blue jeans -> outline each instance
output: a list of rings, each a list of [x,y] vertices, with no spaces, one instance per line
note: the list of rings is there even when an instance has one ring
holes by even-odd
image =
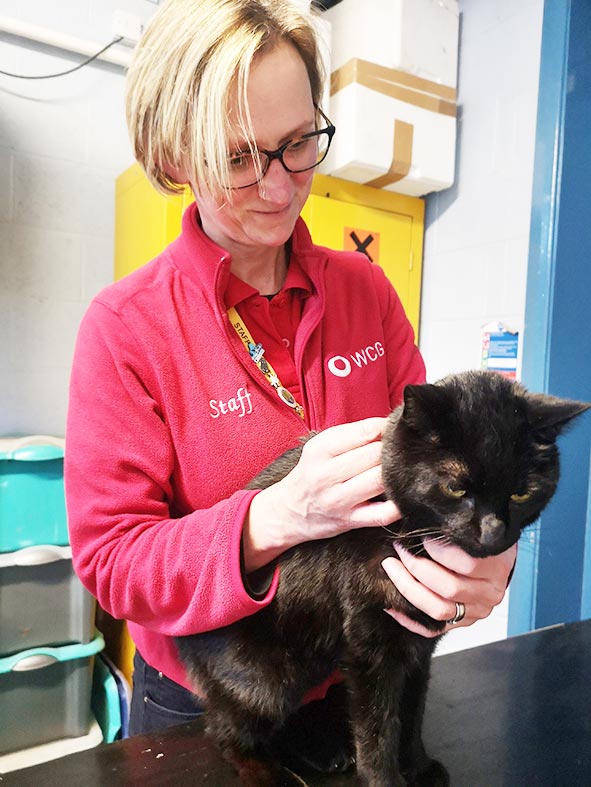
[[[152,732],[194,720],[203,713],[203,705],[191,692],[168,678],[147,664],[137,649],[134,658],[133,685],[129,724],[129,736]]]

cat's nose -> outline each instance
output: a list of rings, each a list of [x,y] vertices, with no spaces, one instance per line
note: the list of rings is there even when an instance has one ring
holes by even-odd
[[[505,538],[505,526],[504,522],[491,513],[482,517],[480,525],[481,534],[480,537],[480,543],[486,548],[492,550],[502,546]]]

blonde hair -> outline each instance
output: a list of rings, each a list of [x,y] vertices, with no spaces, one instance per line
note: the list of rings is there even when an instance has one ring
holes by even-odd
[[[248,78],[255,55],[282,42],[289,42],[299,53],[307,69],[314,103],[319,104],[323,88],[324,76],[312,13],[303,12],[292,0],[168,0],[153,17],[136,49],[128,72],[126,92],[126,116],[135,156],[153,185],[163,194],[177,193],[183,186],[174,179],[174,171],[183,171],[189,179],[212,193],[228,192],[228,144],[230,133],[229,110],[237,111],[239,129],[254,151],[254,140],[246,96]]]

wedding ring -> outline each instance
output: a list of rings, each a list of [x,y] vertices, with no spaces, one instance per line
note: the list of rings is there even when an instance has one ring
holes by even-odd
[[[450,625],[454,625],[462,621],[465,615],[466,610],[464,604],[460,602],[455,602],[456,609],[455,616],[451,619],[444,622]]]

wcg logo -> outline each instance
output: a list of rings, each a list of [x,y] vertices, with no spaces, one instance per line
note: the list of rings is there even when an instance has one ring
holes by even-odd
[[[375,344],[369,345],[355,352],[347,357],[340,355],[336,355],[330,358],[327,362],[328,369],[333,375],[343,378],[349,376],[354,369],[355,366],[360,369],[365,367],[384,356],[385,352],[384,348],[381,342],[376,342]]]

